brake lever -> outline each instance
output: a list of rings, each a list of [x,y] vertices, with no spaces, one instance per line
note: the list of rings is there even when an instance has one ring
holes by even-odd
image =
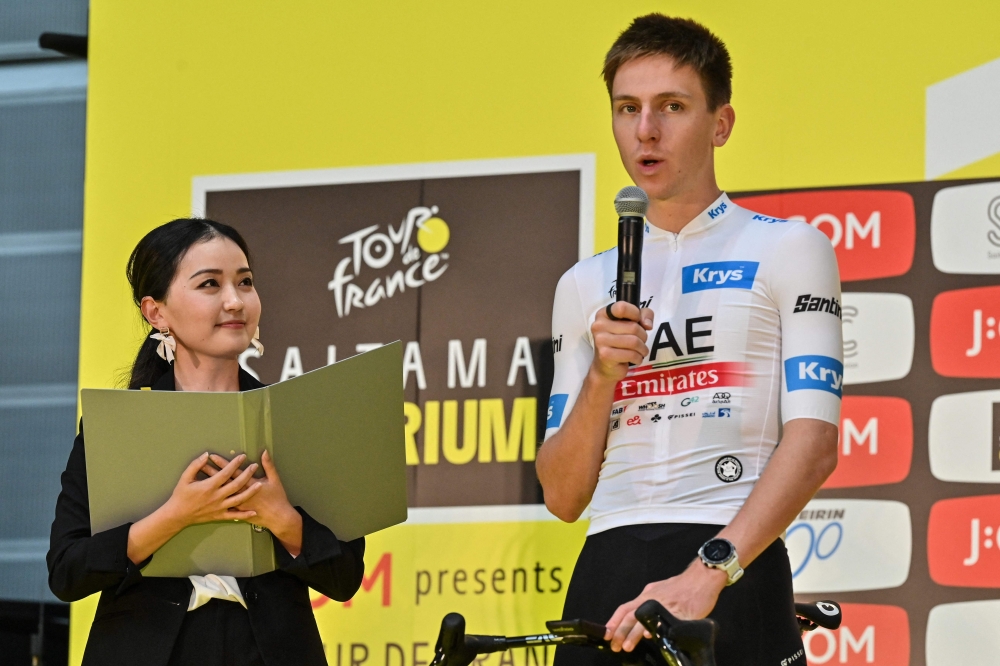
[[[678,621],[658,602],[651,599],[643,603],[635,612],[636,618],[651,635],[659,648],[668,666],[692,666],[684,654],[676,648],[668,636],[671,626]]]

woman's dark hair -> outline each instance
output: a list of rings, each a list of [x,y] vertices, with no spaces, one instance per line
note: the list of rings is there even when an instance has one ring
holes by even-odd
[[[193,219],[183,218],[174,220],[154,229],[141,239],[131,254],[126,267],[126,276],[131,286],[133,299],[138,308],[146,295],[158,301],[164,301],[179,264],[187,250],[196,244],[218,238],[227,238],[237,244],[251,263],[251,258],[249,249],[244,239],[233,227],[208,219]],[[169,370],[170,365],[155,352],[159,342],[148,336],[155,331],[150,329],[137,354],[128,379],[128,388],[133,389],[150,386]]]

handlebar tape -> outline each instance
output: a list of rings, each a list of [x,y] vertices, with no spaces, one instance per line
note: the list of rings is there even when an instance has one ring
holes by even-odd
[[[502,636],[478,635],[466,635],[464,642],[466,649],[473,650],[478,654],[483,654],[503,651],[507,649],[506,637]]]

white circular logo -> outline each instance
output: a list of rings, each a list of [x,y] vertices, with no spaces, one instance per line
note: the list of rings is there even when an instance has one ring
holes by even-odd
[[[835,616],[840,613],[840,609],[835,605],[831,603],[820,601],[815,604],[821,612],[828,616]]]
[[[730,483],[739,479],[742,475],[742,464],[736,457],[730,456],[724,456],[716,462],[715,469],[716,476],[722,481],[726,483]]]

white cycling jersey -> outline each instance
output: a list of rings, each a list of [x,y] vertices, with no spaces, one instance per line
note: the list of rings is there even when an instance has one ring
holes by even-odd
[[[589,535],[623,525],[671,522],[728,525],[744,503],[778,443],[782,424],[796,418],[813,418],[839,425],[843,376],[840,285],[835,253],[826,235],[805,223],[766,216],[738,207],[724,194],[676,234],[646,224],[642,257],[642,303],[656,313],[647,343],[649,355],[616,385],[604,459],[590,509]],[[590,327],[597,312],[614,300],[617,253],[611,250],[579,262],[562,276],[556,291],[553,316],[554,380],[549,404],[546,439],[556,433],[571,411],[594,356]]]

